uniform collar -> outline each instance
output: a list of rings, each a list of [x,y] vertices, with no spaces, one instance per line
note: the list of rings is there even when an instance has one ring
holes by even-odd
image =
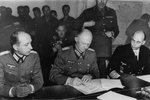
[[[85,59],[84,58],[85,56],[85,52],[82,52],[76,45],[75,43],[74,47],[74,51],[78,59],[81,58]]]
[[[23,62],[25,60],[26,56],[24,56],[20,57],[19,55],[14,52],[13,54],[12,54],[15,60],[19,63],[20,61]]]

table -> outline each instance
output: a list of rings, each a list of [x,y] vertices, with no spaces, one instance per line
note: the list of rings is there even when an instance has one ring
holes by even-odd
[[[44,87],[39,90],[32,95],[27,96],[29,97],[23,98],[24,99],[41,100],[46,99],[50,99],[48,100],[54,99],[52,100],[59,99],[72,100],[76,99],[80,100],[87,99],[98,100],[97,97],[98,96],[106,92],[107,92],[109,91],[105,91],[92,94],[86,95],[84,94],[72,87],[67,85],[56,85],[54,86]],[[140,87],[150,86],[150,83],[137,78],[134,76],[124,76],[126,77],[121,77],[121,79],[120,79],[122,83],[125,87],[124,89],[117,88],[111,89],[113,91],[119,93],[136,98],[139,100],[149,100],[150,98],[143,97],[141,94],[137,94],[136,91],[138,91],[142,88]],[[15,100],[17,99],[15,98],[10,98]],[[9,98],[5,98],[5,100],[7,99],[11,99]]]

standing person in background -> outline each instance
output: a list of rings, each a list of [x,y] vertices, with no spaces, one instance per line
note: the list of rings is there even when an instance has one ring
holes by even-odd
[[[49,79],[46,78],[47,74],[44,72],[47,72],[47,67],[51,67],[51,63],[50,60],[52,49],[50,48],[52,48],[50,44],[52,37],[55,32],[55,30],[57,26],[58,20],[50,15],[51,10],[49,6],[48,5],[44,5],[42,8],[43,13],[44,15],[40,18],[38,22],[37,33],[38,40],[40,51],[40,53],[41,63],[43,74],[44,79],[45,81]],[[44,87],[45,85],[47,83],[44,83]]]
[[[94,0],[96,1],[96,5],[95,6],[84,10],[82,14],[74,21],[71,23],[70,27],[74,29],[79,30],[86,27],[87,28],[92,32],[93,36],[93,40],[91,44],[91,48],[92,48],[96,51],[97,57],[97,61],[100,73],[100,77],[102,78],[106,78],[106,73],[105,75],[106,67],[106,60],[107,60],[111,57],[112,51],[112,39],[116,38],[119,33],[118,22],[117,23],[117,18],[115,10],[106,6],[108,0]]]
[[[41,16],[41,11],[39,7],[34,7],[33,10],[34,18],[32,19],[33,21],[33,28],[32,35],[33,43],[32,41],[33,50],[38,51],[36,52],[40,53],[39,50],[40,52],[39,48],[40,50],[39,46],[37,34],[38,28],[37,30],[38,26],[38,21],[40,20]]]
[[[51,10],[50,14],[51,12],[51,16],[52,16],[57,19],[57,15],[58,16],[56,11],[55,10]]]
[[[70,23],[75,19],[69,15],[70,11],[70,6],[68,5],[63,5],[62,10],[64,17],[62,17],[59,21],[59,23],[63,23],[68,27]]]
[[[126,44],[130,43],[131,41],[132,34],[138,30],[140,30],[144,31],[147,37],[146,38],[146,43],[144,45],[149,48],[150,48],[150,15],[146,13],[144,14],[139,18],[141,19],[136,19],[131,22],[131,23],[127,28],[125,34],[127,35],[127,39],[125,43]]]
[[[33,93],[42,87],[43,83],[43,78],[41,70],[40,60],[38,54],[34,51],[32,51],[31,41],[32,41],[31,37],[30,36],[27,32],[18,30],[18,31],[13,32],[10,38],[11,50],[9,51],[4,51],[0,53],[0,95],[10,97],[15,97],[13,96],[21,97],[25,97]]]
[[[76,31],[74,31],[69,27],[70,23],[75,19],[69,15],[70,11],[70,6],[68,5],[63,5],[62,7],[62,11],[64,16],[59,20],[59,24],[61,24],[62,23],[66,25],[68,36],[70,33],[70,37],[72,34],[72,38],[73,40],[76,35]]]
[[[83,29],[75,38],[76,44],[71,46],[67,47],[64,48],[59,51],[55,60],[54,65],[51,70],[50,73],[50,80],[55,83],[57,84],[68,85],[68,84],[75,85],[80,85],[84,83],[84,82],[88,82],[92,80],[91,79],[99,78],[99,71],[97,65],[96,58],[96,54],[94,50],[89,48],[90,45],[92,41],[92,34],[89,30],[85,29]]]

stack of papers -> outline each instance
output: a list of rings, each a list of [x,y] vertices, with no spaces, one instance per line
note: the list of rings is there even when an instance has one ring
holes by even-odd
[[[107,92],[97,97],[98,99],[103,100],[137,100],[135,98],[127,96],[117,93],[113,92],[114,91],[110,91],[108,92]]]
[[[75,86],[73,85],[69,85],[75,88],[81,92],[85,94],[90,94],[102,91],[104,91],[106,90],[102,88],[100,82],[100,80],[98,79],[93,79],[95,80],[90,81],[92,82],[84,83],[84,85]]]
[[[150,75],[140,75],[142,76],[137,76],[137,78],[138,78],[145,81],[150,82]]]
[[[123,88],[125,86],[122,85],[120,80],[118,79],[101,79],[101,84],[104,89],[108,90],[114,88]]]
[[[90,94],[99,92],[108,90],[114,88],[123,88],[123,87],[120,80],[118,79],[95,79],[87,83],[85,83],[82,85],[77,86],[71,85],[69,85],[75,88],[81,92],[85,94]]]

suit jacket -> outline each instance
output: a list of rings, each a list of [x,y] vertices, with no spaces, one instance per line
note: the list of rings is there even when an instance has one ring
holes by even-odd
[[[123,74],[138,75],[149,74],[150,72],[150,51],[147,47],[143,46],[140,47],[139,56],[139,57],[138,61],[131,47],[131,44],[126,44],[128,45],[125,45],[117,47],[115,51],[114,52],[114,53],[110,59],[107,69],[107,74],[111,76],[112,74],[115,75],[117,72],[119,75]],[[116,73],[114,73],[115,71]],[[117,76],[116,78],[118,78]]]
[[[105,34],[105,32],[109,31],[113,31],[114,33],[114,37],[115,37],[119,34],[119,30],[118,26],[116,13],[114,9],[107,7],[105,7],[104,15],[98,10],[97,6],[93,6],[95,7],[92,7],[83,11],[83,12],[75,21],[74,20],[70,26],[71,27],[74,29],[76,29],[80,30],[82,27],[84,22],[93,20],[95,21],[95,25],[91,27],[85,27],[88,28],[93,34],[93,40],[91,44],[91,48],[93,48],[95,50],[98,57],[110,57],[112,53],[112,42],[111,38],[107,37]]]

